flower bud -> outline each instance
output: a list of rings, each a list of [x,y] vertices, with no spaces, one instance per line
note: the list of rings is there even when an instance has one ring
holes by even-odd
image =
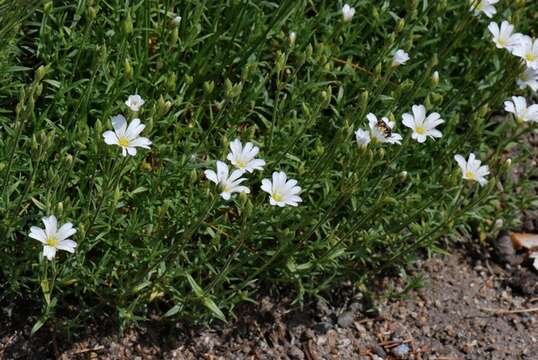
[[[194,170],[191,170],[189,178],[190,178],[190,183],[193,184],[197,182],[198,178],[198,174],[196,170],[197,169],[192,169]]]
[[[44,14],[48,15],[52,12],[53,8],[53,1],[49,1],[45,3],[43,9]]]
[[[280,73],[284,68],[286,63],[285,54],[278,50],[275,62],[275,69],[277,73]]]
[[[173,72],[169,74],[166,79],[166,86],[168,90],[172,92],[175,91],[176,87],[177,76],[175,72]]]
[[[95,19],[97,16],[98,12],[98,8],[93,6],[90,6],[88,9],[88,18],[91,20]]]
[[[132,19],[130,14],[128,11],[126,19],[125,18],[122,22],[122,29],[125,34],[129,34],[132,33],[134,28],[133,25]]]
[[[405,26],[405,20],[401,18],[400,18],[397,23],[396,28],[396,32],[400,33],[404,28]]]
[[[99,135],[100,137],[103,130],[103,126],[101,121],[99,120],[101,119],[97,119],[94,125],[96,131]]]
[[[193,78],[193,77],[187,74],[185,74],[184,77],[184,82],[188,85],[192,84],[194,79]],[[205,84],[204,87],[205,89]]]
[[[434,71],[432,75],[431,80],[433,86],[437,86],[439,82],[439,75],[438,71]]]
[[[293,31],[289,33],[289,35],[288,40],[290,45],[293,46],[295,44],[297,35],[295,31],[294,33]]]
[[[399,173],[399,178],[401,182],[403,182],[407,179],[408,175],[408,172],[407,171],[403,171]]]
[[[47,69],[45,66],[41,65],[36,71],[35,76],[35,80],[38,82],[42,80],[45,77]]]
[[[124,75],[126,79],[132,79],[133,73],[133,69],[128,58],[125,58],[124,61]]]
[[[179,38],[179,30],[176,26],[174,29],[172,29],[170,36],[170,41],[172,44],[176,44],[178,42]]]
[[[215,85],[214,81],[212,80],[210,81],[205,81],[203,85],[205,93],[209,95],[213,92]]]

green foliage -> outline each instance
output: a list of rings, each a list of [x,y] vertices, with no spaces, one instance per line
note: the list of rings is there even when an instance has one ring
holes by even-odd
[[[144,319],[150,310],[166,317],[230,319],[237,303],[249,301],[257,290],[277,286],[293,288],[298,302],[347,280],[359,283],[389,267],[405,265],[419,249],[432,249],[439,236],[456,236],[460,230],[490,233],[502,217],[508,227],[514,219],[514,210],[529,207],[535,184],[523,177],[516,183],[506,176],[506,156],[513,156],[512,166],[525,167],[530,161],[530,151],[520,139],[531,128],[497,115],[507,97],[525,92],[516,88],[515,77],[523,70],[517,58],[494,47],[485,17],[472,17],[467,0],[351,1],[357,12],[352,22],[342,22],[341,2],[296,0],[158,1],[81,0],[43,2],[31,13],[14,9],[10,16],[17,21],[0,37],[5,44],[0,50],[0,189],[1,276],[4,296],[36,297],[39,290],[45,295],[43,316],[34,329],[73,306],[83,310],[72,316],[74,323],[99,310],[112,311],[126,322]],[[255,142],[267,164],[264,171],[247,175],[251,194],[224,201],[202,172],[224,159],[234,138]],[[111,128],[110,117],[120,113],[133,117],[123,102],[136,92],[147,101],[138,115],[146,126],[143,134],[154,142],[150,150],[140,150],[136,157],[122,158],[119,148],[106,145],[101,134]],[[75,254],[59,253],[51,264],[41,256],[42,244],[28,237],[29,228],[51,213],[77,227]],[[401,116],[415,104],[424,104],[428,110],[441,113],[443,138],[421,144],[410,139],[410,131],[401,124]],[[303,201],[298,207],[273,208],[260,188],[261,179],[281,170],[300,182]],[[359,127],[367,128],[366,114],[370,112],[396,120],[396,130],[404,136],[403,145],[372,144],[359,149],[352,133]],[[498,3],[495,21],[510,20],[520,32],[536,35],[537,3],[519,1]],[[473,152],[493,170],[486,187],[463,181],[453,156]],[[390,66],[394,49],[406,49],[412,60],[397,68]],[[294,45],[287,40],[290,30],[298,34]],[[440,72],[439,84],[431,80],[434,70]],[[175,15],[183,17],[178,26],[173,22]]]

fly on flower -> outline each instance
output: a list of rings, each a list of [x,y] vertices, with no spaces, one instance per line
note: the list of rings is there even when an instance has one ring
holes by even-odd
[[[293,179],[287,179],[287,175],[283,172],[273,172],[272,177],[272,181],[269,179],[263,179],[261,189],[271,195],[269,199],[271,205],[275,206],[283,207],[287,205],[296,206],[303,201],[299,195],[301,191],[301,187],[297,186],[297,181]]]
[[[496,9],[494,5],[500,1],[498,0],[469,0],[470,4],[472,5],[470,10],[473,11],[474,15],[476,16],[480,15],[481,11],[483,13],[489,18],[490,18],[497,13]]]
[[[422,105],[413,105],[412,110],[413,114],[406,113],[402,115],[403,121],[402,120],[403,125],[413,130],[412,137],[415,140],[420,143],[424,143],[429,136],[433,140],[436,138],[442,138],[442,133],[435,128],[444,122],[439,113],[433,112],[426,117],[426,108]]]
[[[76,233],[76,229],[74,228],[72,223],[63,224],[58,230],[58,225],[57,218],[53,215],[42,219],[45,226],[45,229],[33,226],[30,229],[29,237],[39,241],[43,244],[43,255],[49,260],[53,260],[56,254],[57,250],[64,250],[73,254],[77,245],[74,241],[68,238]]]
[[[241,170],[251,173],[255,170],[263,170],[263,166],[265,166],[265,161],[261,159],[256,159],[256,157],[259,152],[259,148],[251,143],[247,142],[244,147],[239,139],[236,139],[230,143],[230,148],[231,152],[227,155],[227,159],[236,167]]]
[[[112,124],[115,131],[107,131],[103,133],[105,143],[111,145],[119,145],[122,149],[122,155],[125,156],[128,154],[132,156],[136,155],[137,152],[136,147],[140,147],[148,149],[151,144],[152,144],[150,140],[144,137],[139,136],[145,127],[138,118],[133,119],[127,127],[127,122],[124,116],[122,114],[112,117]]]
[[[538,122],[538,104],[534,104],[530,106],[528,106],[525,98],[521,96],[513,96],[511,101],[505,101],[504,105],[506,111],[512,113],[518,122]]]
[[[485,177],[490,174],[488,165],[481,166],[481,161],[477,159],[473,153],[471,153],[467,161],[466,161],[464,157],[458,154],[454,157],[460,168],[462,172],[463,179],[472,181],[476,181],[482,186],[486,185],[488,181]]]
[[[136,94],[134,95],[130,95],[126,101],[125,104],[129,107],[131,111],[136,112],[138,112],[145,102],[140,95]]]
[[[206,170],[204,173],[207,179],[218,185],[220,189],[220,195],[224,200],[228,200],[231,198],[231,194],[236,193],[250,193],[250,189],[248,187],[240,185],[247,178],[240,178],[244,174],[244,170],[234,170],[230,176],[228,166],[224,162],[216,161],[217,172],[210,170]]]
[[[370,137],[374,142],[383,143],[397,144],[401,144],[400,140],[402,139],[401,135],[393,132],[394,125],[396,124],[385,117],[379,119],[372,113],[367,114],[367,118],[369,122],[370,132]]]

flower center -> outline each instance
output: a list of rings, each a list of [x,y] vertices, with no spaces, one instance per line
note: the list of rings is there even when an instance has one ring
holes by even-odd
[[[50,236],[52,237],[48,237],[47,241],[47,245],[51,247],[57,247],[59,243],[59,241],[56,237]]]
[[[120,137],[118,140],[118,142],[119,146],[124,147],[128,147],[129,145],[129,139],[125,137]]]
[[[236,165],[241,169],[243,169],[247,167],[247,162],[242,160],[238,160],[240,159],[236,160]]]
[[[503,47],[506,46],[507,42],[504,38],[499,38],[498,40],[498,44]]]
[[[283,200],[283,196],[281,194],[277,193],[273,193],[272,195],[273,199],[277,202],[281,202]]]
[[[534,53],[530,53],[525,56],[525,59],[530,62],[534,61],[538,58],[537,57]]]
[[[418,127],[417,127],[415,131],[417,131],[415,132],[421,135],[423,135],[425,132],[426,131],[424,127],[420,126]]]
[[[466,173],[466,178],[473,180],[475,179],[475,175],[474,172],[473,172],[469,170]]]

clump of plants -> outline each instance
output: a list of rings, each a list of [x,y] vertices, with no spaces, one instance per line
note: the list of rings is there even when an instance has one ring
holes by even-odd
[[[33,331],[52,318],[77,323],[102,311],[117,314],[123,323],[145,319],[150,311],[163,318],[230,319],[237,304],[251,300],[261,290],[289,288],[298,303],[347,281],[364,286],[369,277],[405,265],[421,250],[436,251],[436,240],[471,232],[481,240],[515,221],[514,209],[535,208],[535,184],[526,175],[515,181],[507,174],[514,165],[526,170],[534,150],[522,139],[537,128],[538,106],[529,100],[538,87],[537,3],[531,1],[461,0],[354,1],[336,2],[296,0],[272,1],[52,1],[23,4],[0,0],[6,22],[0,33],[3,44],[0,53],[0,224],[2,296],[43,299],[43,314]]]

